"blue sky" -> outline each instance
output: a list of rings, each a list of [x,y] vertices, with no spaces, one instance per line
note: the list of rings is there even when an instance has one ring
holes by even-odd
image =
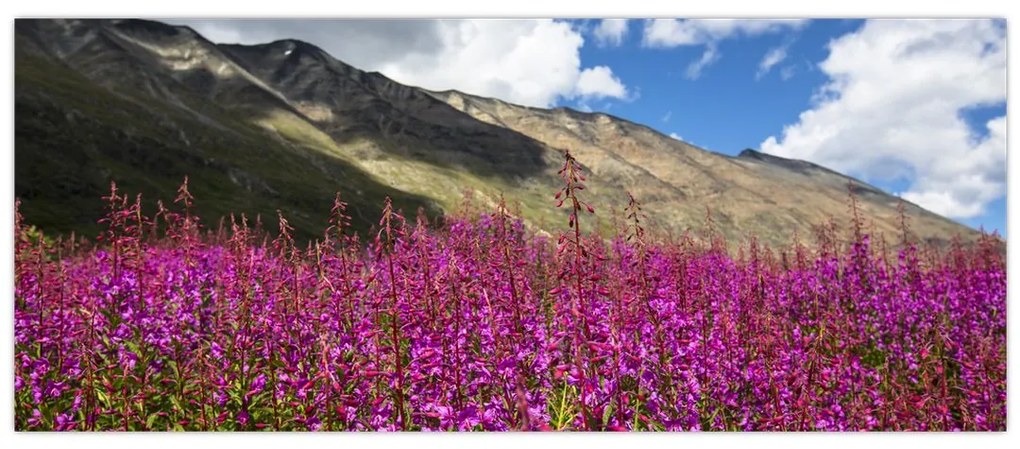
[[[259,43],[284,38],[302,39],[322,47],[336,57],[361,69],[378,71],[398,81],[431,89],[453,89],[538,107],[562,106],[610,113],[649,126],[703,148],[732,155],[750,147],[781,156],[812,161],[862,179],[969,226],[1005,232],[1005,140],[1006,88],[1005,22],[988,20],[701,20],[530,20],[203,20],[169,20],[191,26],[215,42]]]
[[[827,56],[826,44],[831,39],[859,27],[862,21],[835,20],[814,22],[801,30],[723,41],[718,44],[719,59],[696,79],[687,79],[685,72],[687,66],[701,57],[704,48],[697,46],[666,48],[646,48],[641,45],[642,37],[638,29],[629,30],[620,46],[600,46],[593,42],[581,48],[582,61],[590,65],[608,65],[620,80],[638,92],[633,102],[606,98],[600,102],[581,99],[560,101],[561,105],[576,108],[590,107],[648,125],[666,134],[675,133],[690,143],[719,152],[734,155],[746,148],[757,148],[766,137],[781,132],[783,126],[796,121],[798,114],[810,106],[812,93],[827,80],[813,65]],[[787,59],[760,78],[756,77],[760,61],[769,50],[790,41]],[[792,67],[791,79],[783,80],[780,71],[786,67]]]

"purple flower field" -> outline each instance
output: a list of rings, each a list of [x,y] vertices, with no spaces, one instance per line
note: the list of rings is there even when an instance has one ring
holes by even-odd
[[[591,430],[1006,430],[1006,272],[997,237],[940,248],[873,241],[856,221],[843,233],[827,227],[810,243],[778,248],[689,236],[656,239],[642,228],[642,212],[634,200],[616,237],[583,233],[580,225],[598,206],[584,203],[583,176],[569,155],[562,174],[565,186],[555,200],[572,214],[561,236],[542,237],[500,208],[486,213],[453,215],[437,228],[420,219],[408,221],[386,201],[377,231],[365,238],[352,233],[339,195],[323,238],[307,245],[290,238],[285,217],[279,217],[281,235],[268,235],[239,218],[214,232],[200,227],[185,183],[173,207],[147,218],[139,200],[111,192],[105,232],[97,242],[43,239],[19,218],[16,224],[15,347],[15,426],[17,430],[412,430],[416,431]]]

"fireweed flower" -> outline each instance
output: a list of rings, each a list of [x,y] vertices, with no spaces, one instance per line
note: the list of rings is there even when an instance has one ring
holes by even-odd
[[[236,216],[213,233],[200,225],[185,185],[173,209],[162,209],[158,228],[116,189],[109,195],[102,240],[86,245],[34,240],[17,218],[15,254],[15,425],[18,430],[417,430],[440,431],[570,430],[1004,430],[1006,414],[1006,276],[1000,243],[993,235],[938,251],[906,243],[898,249],[876,248],[866,232],[783,248],[767,248],[751,240],[727,247],[718,237],[656,238],[635,198],[628,207],[628,221],[615,237],[588,234],[596,206],[584,203],[583,168],[574,161],[563,172],[567,186],[553,201],[564,203],[566,228],[561,238],[537,234],[501,202],[494,212],[452,215],[433,227],[424,217],[406,224],[395,202],[387,204],[389,218],[367,242],[350,228],[344,203],[337,198],[324,241],[298,242],[281,218],[282,235],[269,235],[255,218]]]

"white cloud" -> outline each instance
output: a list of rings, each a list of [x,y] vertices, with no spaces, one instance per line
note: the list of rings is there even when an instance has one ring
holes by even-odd
[[[759,64],[758,70],[756,74],[756,79],[760,79],[765,75],[776,65],[786,59],[787,55],[787,45],[783,45],[771,49],[767,52]]]
[[[726,39],[741,36],[754,36],[803,27],[808,21],[804,19],[653,19],[645,22],[643,37],[643,44],[650,47],[667,47],[707,45]]]
[[[702,56],[688,65],[685,74],[688,79],[698,79],[704,69],[720,59],[721,55],[718,50],[719,42],[728,39],[747,36],[748,37],[781,32],[802,27],[809,22],[805,19],[653,19],[645,21],[643,32],[642,44],[647,47],[658,48],[670,48],[682,46],[705,46]]]
[[[628,29],[628,19],[602,19],[593,32],[597,43],[602,46],[617,46],[621,45],[624,37]]]
[[[710,44],[705,49],[700,59],[689,64],[685,72],[686,78],[693,80],[698,79],[701,75],[704,69],[715,62],[721,57],[716,48],[715,44]]]
[[[783,67],[780,71],[780,78],[784,81],[791,79],[794,75],[796,70],[796,66],[792,65]]]
[[[989,20],[870,20],[858,31],[843,36],[830,43],[830,56],[817,67],[831,79],[816,94],[814,107],[800,114],[798,122],[784,128],[781,138],[771,136],[760,145],[763,151],[785,157],[809,160],[873,181],[907,180],[910,184],[903,197],[937,213],[958,219],[982,215],[987,204],[1003,195],[1005,184],[1005,117],[994,118],[987,123],[987,136],[980,138],[960,115],[967,108],[999,105],[1006,101],[1006,79],[1005,24]]]
[[[676,140],[681,140],[682,142],[682,136],[681,136],[674,132],[671,132],[668,136]]]
[[[939,158],[931,164],[929,175],[919,178],[918,182],[908,191],[903,194],[904,199],[921,205],[936,213],[943,215],[962,218],[974,217],[983,214],[985,205],[1001,197],[1005,189],[1006,123],[1005,116],[988,121],[987,126],[989,133],[987,137],[966,150],[962,159],[948,158]]]
[[[574,100],[588,97],[627,99],[628,90],[607,66],[583,68],[579,52],[584,43],[581,31],[567,22],[541,19],[511,20],[247,20],[174,20],[170,22],[189,25],[215,42],[261,43],[288,38],[300,39],[319,46],[338,59],[367,71],[378,71],[399,82],[437,90],[454,89],[531,106],[549,107],[563,99]]]
[[[618,78],[614,75],[609,67],[605,66],[595,66],[597,67],[584,69],[579,75],[573,95],[590,98],[598,98],[609,97],[621,99],[628,98],[627,89]]]
[[[672,116],[672,111],[667,111],[667,112],[661,119],[662,122],[669,122]]]

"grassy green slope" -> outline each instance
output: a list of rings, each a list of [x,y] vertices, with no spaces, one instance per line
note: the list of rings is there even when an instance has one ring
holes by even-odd
[[[340,191],[350,203],[355,227],[365,231],[377,220],[384,196],[391,196],[396,206],[410,213],[424,206],[433,216],[442,213],[435,202],[425,197],[394,189],[335,154],[311,150],[305,145],[297,145],[253,123],[239,111],[227,111],[210,104],[201,105],[203,117],[145,96],[130,97],[108,91],[63,65],[32,53],[18,52],[15,65],[15,195],[23,199],[25,220],[51,233],[66,233],[72,230],[93,235],[100,229],[96,222],[102,216],[102,196],[108,192],[110,180],[115,180],[125,193],[142,193],[148,207],[154,207],[156,198],[169,203],[185,174],[190,178],[198,212],[211,226],[228,213],[261,214],[269,229],[275,229],[276,210],[281,210],[303,238],[316,237],[324,228],[334,191]]]

